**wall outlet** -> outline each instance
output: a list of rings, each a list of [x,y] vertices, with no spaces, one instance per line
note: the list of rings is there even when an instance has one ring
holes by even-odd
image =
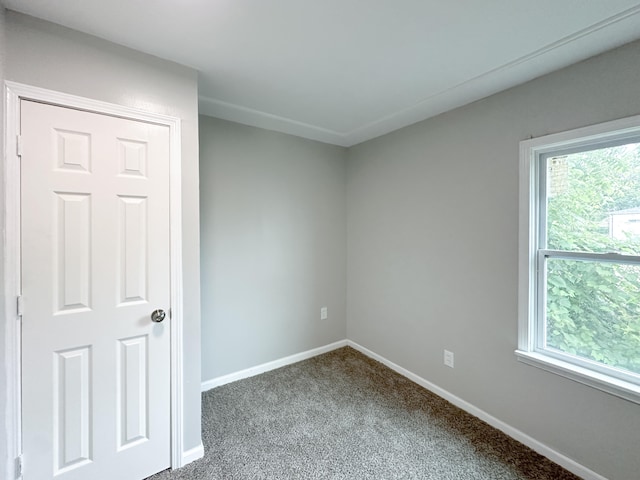
[[[322,320],[326,320],[328,317],[328,308],[326,307],[321,307],[320,314],[320,319]]]
[[[448,366],[449,367],[454,368],[454,353],[450,351],[446,350],[444,350],[444,365]]]

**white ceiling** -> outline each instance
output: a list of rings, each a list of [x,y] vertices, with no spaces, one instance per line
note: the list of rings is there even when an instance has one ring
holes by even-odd
[[[636,39],[640,38],[640,0],[143,0],[3,0],[7,7],[198,69],[200,113],[344,146],[353,145],[465,104]]]

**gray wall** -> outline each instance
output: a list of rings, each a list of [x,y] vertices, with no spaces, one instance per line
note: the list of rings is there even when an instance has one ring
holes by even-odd
[[[346,335],[346,234],[345,149],[291,136],[202,116],[200,120],[201,240],[202,244],[202,379],[207,380],[344,339]],[[320,321],[320,306],[328,306],[329,319]]]
[[[198,155],[197,73],[193,70],[43,21],[8,11],[6,18],[7,49],[6,76],[8,80],[182,118],[183,249],[185,325],[184,332],[184,371],[185,387],[184,424],[185,428],[184,445],[186,450],[200,445],[200,327]]]
[[[610,479],[636,479],[640,470],[640,406],[518,362],[514,354],[517,344],[518,220],[518,147],[521,140],[640,113],[640,42],[632,44],[451,112],[351,148],[348,159],[348,338],[391,360]],[[444,348],[455,352],[455,370],[442,366]]]

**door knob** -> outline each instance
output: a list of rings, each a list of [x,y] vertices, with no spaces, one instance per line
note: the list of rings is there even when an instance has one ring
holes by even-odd
[[[158,310],[153,311],[151,315],[151,320],[154,322],[159,323],[163,321],[165,319],[166,315],[165,311],[161,309],[156,309]]]

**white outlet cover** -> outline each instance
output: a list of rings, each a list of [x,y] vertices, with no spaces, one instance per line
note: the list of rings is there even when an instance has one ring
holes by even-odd
[[[454,353],[450,351],[446,350],[444,350],[444,364],[449,367],[454,368]]]
[[[321,320],[326,320],[328,317],[328,308],[326,307],[321,307],[321,311],[320,314]]]

